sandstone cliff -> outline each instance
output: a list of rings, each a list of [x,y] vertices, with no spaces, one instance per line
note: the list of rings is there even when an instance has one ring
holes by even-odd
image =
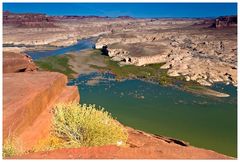
[[[59,102],[79,101],[78,91],[77,87],[70,87],[66,86],[67,82],[67,77],[63,74],[52,72],[32,72],[28,73],[5,73],[3,76],[3,138],[5,139],[9,136],[15,136],[22,143],[21,147],[25,150],[29,149],[40,139],[48,135],[49,134],[51,119],[51,115],[50,111],[53,105]]]

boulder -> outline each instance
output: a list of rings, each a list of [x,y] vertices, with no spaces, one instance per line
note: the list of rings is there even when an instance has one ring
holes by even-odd
[[[36,71],[37,69],[37,68],[31,58],[31,57],[25,54],[21,53],[7,52],[3,52],[3,73],[14,73],[19,72]]]

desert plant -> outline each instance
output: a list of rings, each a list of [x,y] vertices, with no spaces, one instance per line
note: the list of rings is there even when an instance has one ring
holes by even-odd
[[[123,126],[113,119],[109,113],[102,108],[96,108],[95,105],[81,105],[77,103],[73,103],[63,104],[63,103],[55,106],[53,110],[53,134],[57,137],[63,139],[65,142],[65,147],[72,147],[91,146],[114,145],[125,145],[127,138],[127,133]]]
[[[17,140],[13,137],[8,137],[5,141],[4,139],[3,146],[3,151],[2,149],[3,154],[3,158],[5,158],[13,156],[18,154],[19,152],[19,151],[16,146],[17,146],[16,141]]]

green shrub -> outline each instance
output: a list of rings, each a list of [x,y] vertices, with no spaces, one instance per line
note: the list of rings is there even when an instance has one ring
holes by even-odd
[[[3,144],[3,151],[2,149],[3,153],[3,158],[9,157],[17,155],[19,151],[16,147],[17,146],[15,138],[11,137],[10,139],[10,137],[6,139]]]
[[[96,108],[95,105],[91,105],[87,106],[86,104],[82,105],[75,103],[70,103],[66,104],[57,104],[53,110],[53,132],[55,136],[64,140],[65,142],[65,147],[72,147],[91,146],[114,145],[122,145],[126,144],[127,138],[127,133],[124,128],[111,117],[111,115],[102,108]]]

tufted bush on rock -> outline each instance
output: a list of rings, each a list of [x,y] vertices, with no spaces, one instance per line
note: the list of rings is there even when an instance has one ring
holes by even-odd
[[[127,134],[123,126],[122,126],[113,119],[109,113],[102,108],[96,108],[95,105],[81,105],[77,103],[70,103],[66,104],[57,104],[53,110],[54,115],[53,120],[53,127],[54,135],[64,140],[65,142],[65,147],[71,147],[92,146],[115,145],[124,145],[127,140]]]

